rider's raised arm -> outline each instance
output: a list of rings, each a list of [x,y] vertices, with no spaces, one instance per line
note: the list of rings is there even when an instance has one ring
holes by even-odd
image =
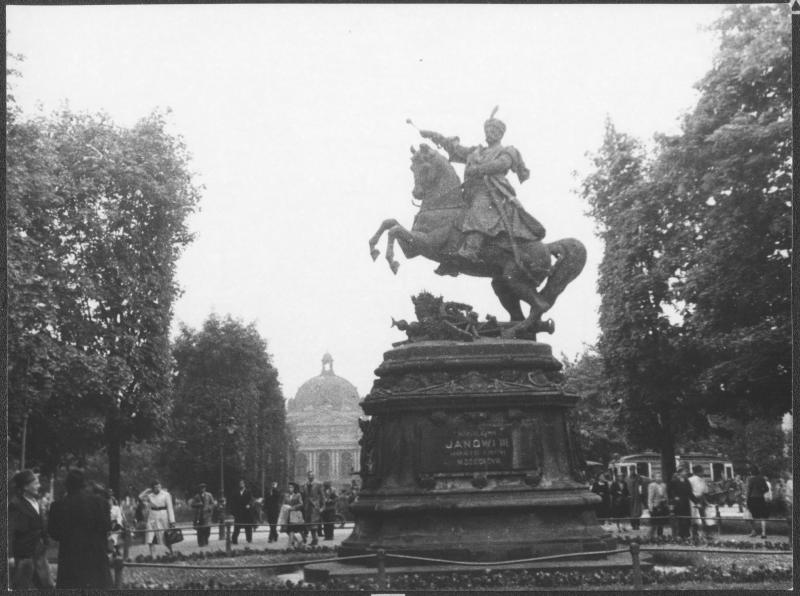
[[[460,139],[458,136],[448,137],[434,131],[422,130],[420,133],[422,137],[430,139],[439,147],[443,148],[447,151],[450,161],[460,163],[466,163],[467,157],[476,147],[465,147],[460,144]]]

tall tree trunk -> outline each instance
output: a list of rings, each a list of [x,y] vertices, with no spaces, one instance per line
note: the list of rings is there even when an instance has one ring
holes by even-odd
[[[109,473],[109,478],[108,482],[109,488],[113,490],[118,499],[121,494],[120,490],[121,456],[120,425],[116,414],[112,413],[108,418],[106,428],[107,428]]]
[[[675,471],[675,450],[674,437],[669,420],[669,415],[664,412],[661,416],[661,447],[660,451],[661,459],[662,478],[665,483],[669,483]]]

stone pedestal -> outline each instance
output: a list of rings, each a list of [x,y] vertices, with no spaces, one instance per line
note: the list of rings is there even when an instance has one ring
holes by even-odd
[[[594,515],[594,505],[600,499],[577,481],[577,467],[565,416],[578,399],[560,389],[560,366],[547,344],[523,340],[480,339],[472,343],[431,341],[406,344],[387,352],[375,375],[379,376],[362,406],[370,421],[362,424],[361,494],[352,507],[356,528],[340,547],[340,556],[373,552],[380,547],[390,553],[479,561],[505,560],[569,552],[604,550],[608,539]]]

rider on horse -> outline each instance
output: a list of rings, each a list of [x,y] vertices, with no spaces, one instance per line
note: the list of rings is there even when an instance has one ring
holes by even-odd
[[[507,234],[513,241],[540,241],[545,235],[545,230],[541,223],[526,212],[516,197],[515,191],[506,177],[509,170],[517,174],[519,181],[524,182],[530,175],[518,150],[511,146],[505,147],[500,143],[507,126],[495,117],[496,108],[484,125],[487,146],[467,147],[461,146],[459,137],[447,137],[432,131],[420,131],[421,136],[432,140],[447,151],[450,161],[465,163],[463,193],[469,205],[460,228],[465,234],[464,244],[457,253],[459,257],[473,263],[480,262],[479,254],[485,237],[495,237],[503,233]],[[454,274],[449,266],[438,271],[442,274]]]

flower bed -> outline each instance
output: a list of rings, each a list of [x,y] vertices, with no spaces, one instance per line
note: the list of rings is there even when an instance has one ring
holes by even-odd
[[[294,555],[293,561],[307,560],[311,558],[322,558],[318,555],[336,556],[336,548],[325,545],[310,546],[306,545],[282,549],[269,548],[259,549],[246,548],[232,550],[230,554],[223,550],[193,552],[188,554],[180,552],[153,557],[149,555],[138,555],[133,559],[129,559],[128,562],[147,563],[155,562],[162,563],[185,562],[194,562],[228,558],[244,557],[256,555],[268,555],[271,562],[282,555]],[[315,557],[297,557],[297,555],[307,555],[314,553]]]
[[[386,587],[379,586],[377,579],[351,580],[333,580],[319,584],[277,580],[251,581],[238,577],[213,578],[206,580],[193,580],[180,583],[138,582],[126,583],[124,588],[211,589],[332,590],[364,591],[368,592],[414,590],[466,590],[552,588],[569,588],[590,587],[612,589],[622,589],[633,587],[633,575],[631,571],[598,571],[594,572],[562,571],[483,570],[431,575],[406,574],[390,576]],[[770,569],[764,566],[753,569],[740,569],[734,566],[728,569],[713,567],[703,567],[675,572],[651,570],[642,572],[643,586],[657,587],[700,586],[707,588],[714,586],[724,586],[725,591],[734,586],[760,584],[762,589],[774,587],[790,587],[792,578],[792,569]]]
[[[784,551],[789,551],[793,548],[789,542],[777,541],[720,540],[714,539],[683,538],[670,536],[651,538],[644,536],[628,536],[622,535],[617,538],[619,543],[625,545],[636,543],[643,545],[668,545],[747,550]]]

